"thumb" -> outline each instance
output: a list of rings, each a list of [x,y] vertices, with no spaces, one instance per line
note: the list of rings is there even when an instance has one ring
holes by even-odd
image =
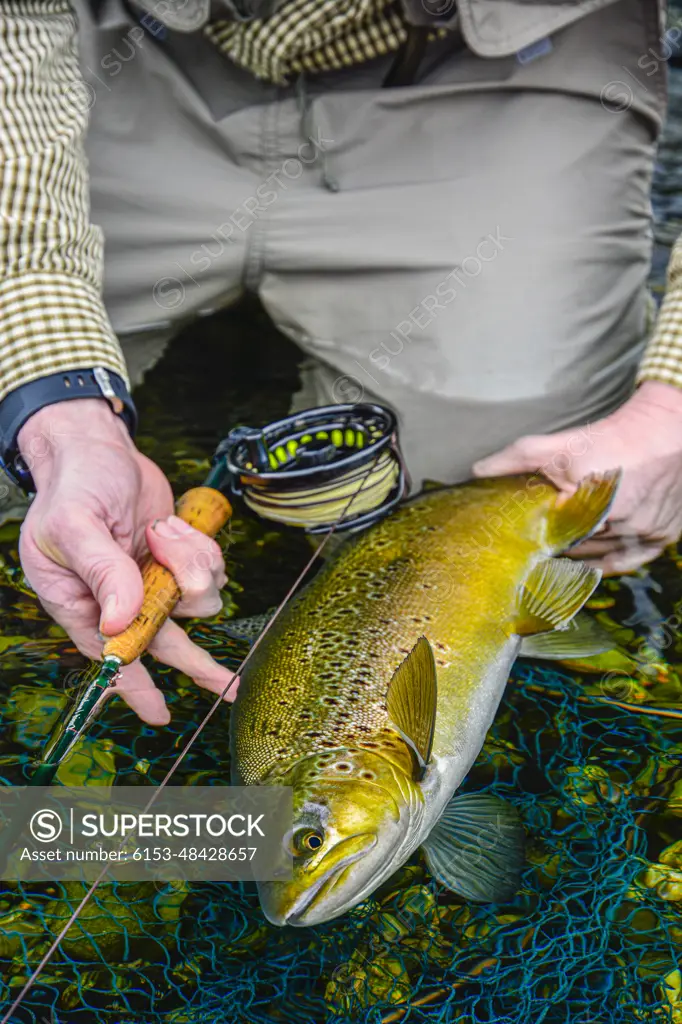
[[[115,634],[126,628],[140,609],[143,598],[143,586],[140,570],[136,563],[117,543],[104,523],[92,516],[72,517],[60,540],[62,562],[78,576],[90,590],[101,609],[100,630],[107,635]]]
[[[508,475],[546,470],[554,455],[562,449],[563,433],[552,435],[528,435],[492,455],[477,461],[472,468],[474,476],[481,477]]]

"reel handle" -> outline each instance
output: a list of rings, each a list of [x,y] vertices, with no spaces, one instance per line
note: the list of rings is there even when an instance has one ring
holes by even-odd
[[[124,665],[129,664],[144,653],[150,643],[170,614],[181,597],[181,592],[172,573],[149,555],[142,565],[141,570],[144,587],[144,596],[141,608],[133,622],[122,632],[106,639],[103,649],[103,659],[114,656]],[[208,486],[200,486],[189,490],[178,500],[175,514],[180,518],[209,537],[214,537],[228,521],[232,513],[230,502],[220,491]]]

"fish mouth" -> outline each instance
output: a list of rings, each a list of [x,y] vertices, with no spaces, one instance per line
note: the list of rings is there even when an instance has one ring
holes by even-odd
[[[353,846],[351,850],[324,873],[311,889],[301,894],[284,918],[283,923],[295,926],[306,923],[302,919],[317,902],[331,894],[333,890],[347,878],[351,866],[363,857],[377,845],[377,835],[373,833],[362,833],[345,839],[326,855],[325,859],[333,854],[337,855],[340,847]],[[343,911],[341,906],[338,912]]]

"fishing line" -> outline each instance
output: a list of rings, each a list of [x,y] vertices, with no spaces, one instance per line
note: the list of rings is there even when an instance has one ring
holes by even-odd
[[[154,804],[160,792],[167,784],[240,675],[263,640],[270,630],[308,572],[348,513],[353,502],[359,497],[365,486],[371,479],[373,470],[382,453],[379,450],[369,464],[356,491],[349,498],[336,521],[332,524],[319,545],[308,560],[279,604],[270,620],[235,672],[234,676],[219,695],[172,765],[142,812],[146,813]],[[67,933],[77,920],[81,912],[90,900],[109,870],[109,866],[105,865],[82,899],[80,903],[60,932],[1,1020],[0,1024],[10,1024],[12,1014],[19,1007],[58,948]],[[119,849],[125,844],[123,840]]]

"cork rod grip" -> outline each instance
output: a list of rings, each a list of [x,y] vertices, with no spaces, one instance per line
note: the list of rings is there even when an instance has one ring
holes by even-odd
[[[103,650],[103,658],[114,656],[120,659],[123,664],[129,664],[144,653],[153,638],[171,613],[181,596],[180,590],[170,570],[162,566],[150,555],[142,565],[141,570],[144,587],[144,596],[141,608],[133,622],[121,633],[106,640]],[[176,515],[207,536],[214,537],[230,518],[232,511],[231,505],[221,492],[209,487],[197,487],[186,492],[179,500],[176,506]]]

